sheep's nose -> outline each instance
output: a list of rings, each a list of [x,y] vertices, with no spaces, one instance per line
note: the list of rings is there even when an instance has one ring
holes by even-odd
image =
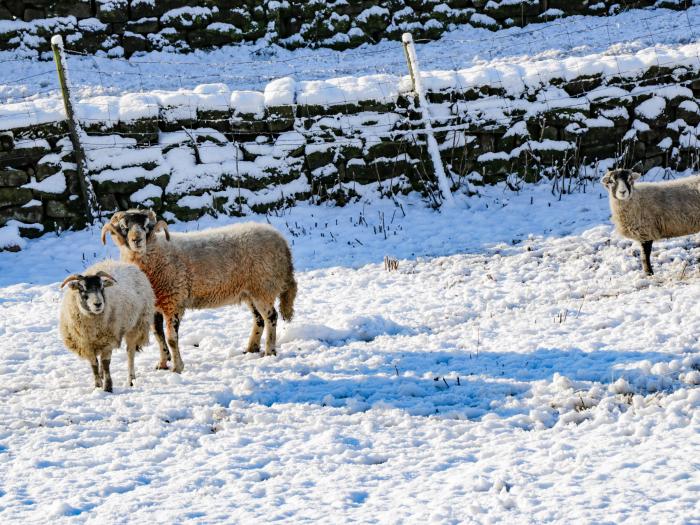
[[[102,303],[100,302],[96,302],[98,303],[94,303],[94,307],[98,309],[102,307]]]

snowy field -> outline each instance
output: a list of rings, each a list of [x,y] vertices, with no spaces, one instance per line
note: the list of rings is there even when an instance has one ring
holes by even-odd
[[[292,244],[299,285],[295,321],[281,326],[277,358],[242,355],[252,320],[244,307],[188,312],[181,327],[184,374],[154,370],[159,355],[154,343],[136,357],[136,386],[127,389],[125,351],[116,352],[113,359],[114,394],[93,390],[90,366],[65,350],[58,334],[59,283],[67,276],[117,252],[112,244],[100,245],[98,228],[28,241],[23,252],[0,254],[0,523],[249,523],[258,522],[381,523],[625,523],[700,524],[700,235],[656,243],[653,255],[656,276],[646,278],[640,270],[637,246],[612,231],[606,194],[596,182],[584,193],[555,198],[546,183],[514,193],[501,185],[484,189],[479,197],[458,196],[456,208],[434,212],[415,196],[365,201],[342,208],[302,205],[273,215],[248,218],[275,224]],[[379,73],[406,75],[402,47],[394,41],[340,53],[329,50],[286,51],[257,44],[183,55],[152,53],[127,61],[70,56],[71,78],[80,96],[186,88],[209,82],[224,82],[231,89],[262,89],[268,81],[288,74],[301,81]],[[519,67],[552,59],[672,51],[698,41],[700,6],[681,11],[633,11],[606,18],[579,17],[492,33],[474,28],[457,29],[438,41],[417,46],[424,70],[452,70],[487,64]],[[0,104],[56,92],[54,63],[0,52]],[[173,225],[171,230],[188,231],[245,220],[223,217]],[[384,256],[398,259],[397,271],[384,269]]]
[[[71,55],[69,61],[74,92],[79,97],[158,90],[190,89],[201,84],[223,82],[232,90],[261,89],[273,79],[288,76],[303,80],[379,74],[408,75],[403,47],[398,42],[386,41],[342,52],[328,49],[302,49],[291,51],[262,42],[184,54],[153,52],[126,60],[113,60],[106,57]],[[582,57],[602,53],[610,57],[628,53],[667,51],[697,41],[700,34],[700,5],[681,11],[663,9],[627,11],[610,17],[576,16],[550,22],[511,28],[497,32],[465,26],[447,33],[438,41],[417,44],[417,52],[423,70],[459,70],[479,65],[507,63],[526,68],[538,61],[568,57]],[[53,95],[58,97],[55,67],[48,53],[44,58],[48,61],[37,61],[35,51],[25,52],[0,51],[0,103],[18,102],[28,97]]]
[[[283,327],[277,358],[243,356],[251,315],[239,307],[189,312],[181,328],[185,369],[183,375],[154,370],[158,352],[153,344],[137,357],[137,382],[127,389],[125,351],[113,358],[114,394],[93,390],[90,367],[62,347],[57,330],[58,284],[65,276],[117,251],[100,245],[98,229],[30,241],[25,251],[0,256],[0,523],[243,523],[280,521],[334,523],[700,523],[700,371],[697,336],[700,332],[700,236],[659,243],[654,253],[657,276],[641,276],[636,246],[613,233],[600,185],[586,193],[555,199],[545,184],[515,194],[501,187],[488,188],[481,197],[461,198],[456,209],[433,213],[414,197],[402,200],[403,211],[388,200],[337,208],[300,206],[270,219],[292,241],[299,285],[296,319]],[[172,226],[175,231],[201,228],[236,220],[225,218]],[[385,271],[382,261],[385,254],[399,259],[398,271]]]

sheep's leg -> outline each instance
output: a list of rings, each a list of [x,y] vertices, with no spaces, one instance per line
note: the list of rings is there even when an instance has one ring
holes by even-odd
[[[260,342],[265,322],[262,316],[252,303],[247,303],[253,315],[253,324],[246,351],[248,353],[256,353],[260,351]]]
[[[652,268],[651,259],[651,254],[653,241],[642,241],[641,244],[643,253],[639,255],[641,255],[643,271],[648,275],[653,275],[654,273]]]
[[[180,322],[180,315],[178,314],[165,317],[165,331],[167,339],[167,343],[171,353],[173,368],[173,372],[180,373],[184,370],[184,364],[181,358],[179,348],[179,334],[178,334]]]
[[[154,317],[154,333],[159,346],[160,356],[160,360],[155,369],[166,370],[168,369],[167,361],[170,360],[170,354],[166,342],[164,327],[164,319],[162,313],[156,313]]]
[[[134,362],[135,354],[138,349],[136,345],[128,344],[127,347],[128,369],[128,374],[127,387],[133,387],[133,382],[136,378],[135,373],[135,369]]]
[[[113,392],[113,385],[110,370],[111,355],[111,351],[103,351],[100,358],[100,362],[102,375],[103,386],[103,390],[107,392]]]
[[[96,388],[102,388],[102,382],[100,370],[97,358],[96,356],[92,356],[91,365],[93,373],[95,385]]]
[[[267,310],[265,320],[265,335],[266,339],[265,346],[265,355],[268,356],[276,355],[275,345],[276,347],[276,331],[278,314],[273,305]]]

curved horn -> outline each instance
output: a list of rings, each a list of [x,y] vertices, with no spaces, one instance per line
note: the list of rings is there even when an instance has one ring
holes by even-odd
[[[101,240],[103,245],[107,244],[106,243],[106,234],[108,231],[114,234],[118,234],[114,226],[111,222],[107,222],[103,227],[101,231]],[[112,221],[115,220],[113,216]]]
[[[116,225],[126,214],[127,213],[123,211],[119,211],[114,214],[111,218],[109,222],[112,224]]]
[[[159,220],[156,224],[153,231],[154,233],[160,230],[163,230],[165,234],[166,240],[170,241],[170,236],[167,223],[163,220]]]
[[[83,278],[83,276],[79,274],[73,274],[71,275],[70,275],[64,280],[60,286],[61,289],[67,284],[73,281],[79,280]]]
[[[97,274],[94,275],[98,276],[102,278],[107,278],[115,282],[116,284],[117,280],[115,278],[108,273],[104,271],[101,270],[95,273]]]
[[[106,283],[102,283],[106,286],[110,286],[117,283],[116,279],[106,272],[101,270],[95,273],[95,275],[100,277]]]

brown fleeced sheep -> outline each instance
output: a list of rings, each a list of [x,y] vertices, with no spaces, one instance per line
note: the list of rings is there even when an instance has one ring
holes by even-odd
[[[126,341],[128,360],[128,386],[132,386],[135,378],[134,363],[135,352],[148,343],[149,335],[155,312],[155,298],[149,282],[145,274],[135,266],[117,261],[108,260],[93,265],[81,274],[70,275],[61,283],[61,288],[67,286],[68,290],[64,295],[60,311],[59,330],[67,348],[91,363],[96,387],[101,387],[107,392],[112,392],[112,381],[110,373],[111,352],[121,345],[122,340]]]
[[[608,191],[612,220],[621,235],[640,242],[642,249],[640,254],[643,270],[648,275],[654,275],[650,258],[653,241],[668,238],[684,236],[700,232],[700,176],[692,176],[669,181],[637,183],[641,175],[628,169],[616,169],[608,172],[600,181]]]
[[[289,246],[283,236],[271,226],[254,223],[245,223],[190,233],[169,233],[165,221],[157,221],[154,212],[143,210],[130,210],[116,213],[102,229],[102,243],[108,231],[120,251],[122,261],[134,263],[148,276],[156,297],[155,331],[161,352],[158,368],[167,369],[169,347],[174,371],[180,373],[184,368],[179,349],[179,326],[185,310],[219,307],[243,302],[247,304],[254,316],[253,327],[246,352],[259,352],[263,325],[266,333],[265,355],[275,355],[277,314],[275,303],[279,296],[281,313],[284,320],[291,321],[297,288]]]

